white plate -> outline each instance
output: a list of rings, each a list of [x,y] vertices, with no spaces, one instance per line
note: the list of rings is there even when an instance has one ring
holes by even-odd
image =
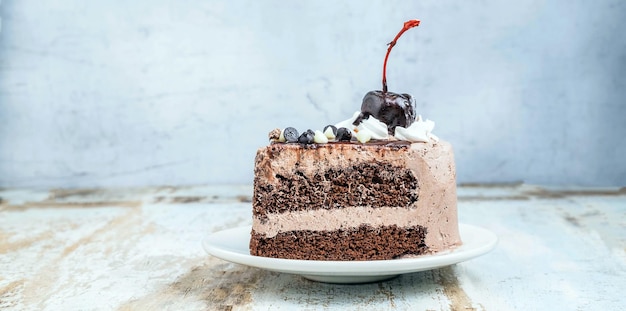
[[[442,267],[465,261],[484,254],[492,250],[498,241],[495,234],[483,228],[460,223],[459,227],[463,245],[453,250],[433,255],[427,255],[410,258],[387,260],[363,261],[323,261],[282,259],[254,256],[249,253],[249,243],[251,230],[250,226],[234,228],[221,231],[212,234],[203,241],[204,248],[209,254],[227,261],[273,271],[300,275],[311,280],[330,283],[362,283],[379,281],[391,278],[401,274],[428,270]]]

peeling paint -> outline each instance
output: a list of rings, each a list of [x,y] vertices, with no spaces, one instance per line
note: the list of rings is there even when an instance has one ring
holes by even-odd
[[[2,210],[13,211],[18,211],[25,210],[33,208],[89,208],[112,207],[134,208],[142,205],[142,201],[105,201],[83,202],[62,202],[43,201],[39,202],[26,202],[22,204],[14,205],[4,205]]]
[[[489,188],[518,188],[523,185],[525,185],[521,182],[501,183],[474,183],[468,182],[466,183],[461,183],[460,182],[459,187],[466,188],[478,188],[482,189]]]
[[[252,197],[247,195],[240,195],[236,197],[236,200],[243,203],[251,203],[252,201]]]
[[[200,196],[173,196],[175,197],[171,197],[169,202],[172,203],[184,203],[182,204],[191,203],[196,203],[201,202],[206,200],[206,197]]]
[[[394,301],[395,296],[392,291],[391,288],[387,288],[391,286],[390,285],[383,283],[378,283],[378,292],[386,296],[390,303],[391,307],[395,309],[396,307],[396,305]]]
[[[5,254],[11,252],[18,251],[22,249],[27,248],[36,243],[48,239],[52,236],[52,232],[48,231],[41,232],[42,233],[12,242],[9,242],[10,236],[4,232],[0,232],[0,254]]]
[[[450,266],[432,271],[435,281],[443,287],[443,292],[450,302],[450,310],[455,311],[467,310],[476,311],[477,309],[473,307],[471,300],[460,285],[452,267]]]
[[[85,245],[89,243],[94,243],[96,239],[102,236],[105,232],[110,231],[116,231],[118,227],[126,227],[137,221],[137,219],[140,215],[140,210],[130,210],[129,212],[114,218],[94,231],[90,234],[83,237],[75,242],[64,248],[60,258],[62,258],[73,252],[79,247]]]
[[[168,304],[175,297],[183,296],[187,302],[202,302],[209,310],[231,310],[235,305],[238,309],[252,302],[251,292],[256,288],[258,281],[270,272],[258,269],[224,262],[211,256],[204,264],[194,267],[186,273],[180,276],[173,282],[157,290],[153,293],[130,301],[119,308],[120,311],[129,310],[145,309],[149,306],[160,309],[166,306],[176,309],[184,307]]]
[[[49,200],[68,199],[66,198],[81,197],[90,196],[95,194],[101,191],[101,190],[93,188],[88,188],[82,189],[53,189],[49,191]]]
[[[626,196],[626,187],[618,188],[578,189],[548,189],[539,187],[520,184],[491,184],[487,185],[477,184],[463,184],[459,189],[478,189],[485,190],[476,195],[476,191],[471,191],[472,195],[465,194],[461,191],[458,195],[458,201],[501,201],[505,200],[520,201],[525,201],[535,199],[560,199],[570,197],[604,197]]]
[[[249,195],[237,195],[233,197],[225,196],[211,195],[213,196],[156,196],[152,203],[178,204],[203,203],[212,203],[229,202],[236,201],[234,202],[248,203],[252,202],[252,197]]]
[[[587,197],[598,196],[626,196],[626,186],[621,188],[611,189],[574,189],[570,190],[564,189],[553,189],[535,188],[524,191],[525,194],[536,197],[541,198],[562,198],[574,196],[583,196]]]
[[[24,280],[20,279],[9,283],[1,287],[0,288],[0,309],[6,309],[15,307],[19,303],[20,297],[20,293],[23,289],[24,285]]]
[[[575,226],[576,227],[581,227],[581,225],[579,221],[576,217],[571,216],[567,215],[569,216],[565,216],[564,219],[569,223]]]
[[[457,199],[459,200],[457,201],[506,201],[504,200],[511,201],[525,201],[530,200],[530,197],[526,196],[517,195],[505,196],[467,196],[459,195]]]

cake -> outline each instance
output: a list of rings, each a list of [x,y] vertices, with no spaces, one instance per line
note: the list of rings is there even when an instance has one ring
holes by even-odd
[[[310,260],[386,260],[435,253],[455,248],[461,244],[457,220],[455,163],[451,145],[432,134],[435,123],[415,115],[415,102],[411,95],[388,92],[385,77],[387,57],[395,42],[404,31],[419,24],[416,20],[407,22],[388,48],[383,69],[383,91],[370,91],[365,96],[359,110],[346,120],[317,131],[307,130],[300,133],[294,128],[276,129],[269,133],[270,144],[257,150],[255,159],[254,176],[253,213],[250,249],[252,255],[265,257]]]

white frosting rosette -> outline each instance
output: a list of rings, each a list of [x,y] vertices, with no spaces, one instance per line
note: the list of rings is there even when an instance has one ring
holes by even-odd
[[[334,125],[338,128],[344,127],[352,131],[353,138],[358,136],[363,137],[370,137],[366,140],[373,139],[380,140],[389,139],[387,125],[379,120],[372,116],[362,121],[358,126],[354,126],[353,123],[359,115],[361,111],[356,111],[351,118],[337,123]],[[407,128],[397,126],[395,129],[394,137],[399,140],[414,142],[420,142],[439,141],[438,137],[432,133],[435,125],[435,122],[429,119],[423,120],[420,114],[417,119]]]
[[[400,126],[396,127],[394,136],[400,140],[404,140],[414,142],[429,142],[430,140],[437,141],[439,140],[438,137],[431,133],[435,125],[434,121],[427,119],[424,122],[420,114],[417,119],[407,128],[401,127]]]

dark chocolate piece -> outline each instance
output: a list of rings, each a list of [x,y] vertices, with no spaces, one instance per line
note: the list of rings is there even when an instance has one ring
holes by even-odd
[[[312,130],[307,130],[307,131],[301,134],[298,139],[298,142],[302,144],[312,144],[314,139],[314,132],[310,131]]]
[[[424,241],[427,230],[421,226],[403,228],[395,225],[390,226],[376,227],[362,225],[358,228],[329,231],[312,231],[308,230],[284,232],[270,238],[252,231],[250,246],[251,255],[267,257],[308,260],[386,260],[398,258],[407,255],[420,255],[425,253],[429,250]]]
[[[283,136],[284,136],[286,141],[289,142],[293,143],[298,141],[298,136],[299,136],[298,132],[295,128],[291,127],[288,127],[284,129]]]
[[[337,130],[336,139],[339,141],[350,141],[352,137],[352,134],[350,130],[344,127],[342,127]]]

